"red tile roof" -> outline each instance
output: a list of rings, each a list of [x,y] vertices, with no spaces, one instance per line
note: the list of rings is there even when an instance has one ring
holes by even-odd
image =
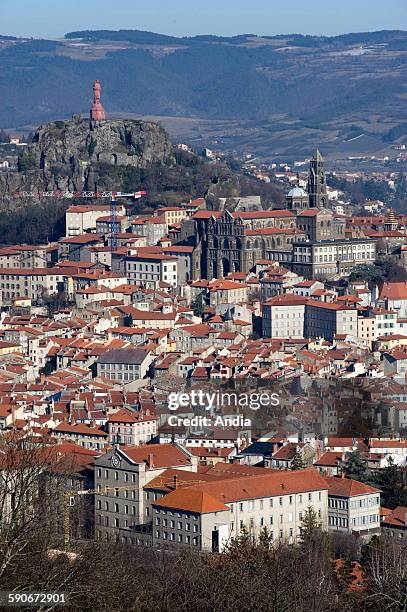
[[[152,445],[130,446],[120,447],[117,452],[127,457],[131,462],[143,464],[144,463],[151,469],[157,469],[165,467],[186,466],[190,465],[191,461],[187,453],[182,451],[178,446],[170,444],[150,444]]]
[[[327,490],[328,486],[326,480],[317,471],[311,470],[285,471],[273,471],[267,470],[263,473],[212,482],[176,490],[153,504],[158,507],[167,507],[199,513],[204,512],[214,512],[226,509],[223,505],[235,501],[314,491]],[[198,495],[197,492],[208,494],[208,498]],[[204,498],[207,505],[203,505]]]
[[[380,493],[379,489],[370,486],[358,481],[352,479],[340,477],[327,477],[325,478],[329,488],[329,495],[343,497],[350,497],[374,493]]]

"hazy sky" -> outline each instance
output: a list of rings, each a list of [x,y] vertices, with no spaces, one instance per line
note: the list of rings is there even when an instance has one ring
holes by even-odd
[[[288,33],[329,34],[386,29],[407,29],[407,0],[166,0],[0,0],[0,34],[40,37],[60,37],[68,31],[84,29],[141,29],[174,35],[215,34],[231,35],[241,33],[271,34]]]

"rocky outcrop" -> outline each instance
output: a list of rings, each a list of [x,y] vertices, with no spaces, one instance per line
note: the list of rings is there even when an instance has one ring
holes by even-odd
[[[0,195],[4,196],[17,191],[49,191],[53,190],[74,191],[120,188],[117,183],[124,168],[142,169],[154,164],[171,164],[173,160],[173,152],[171,142],[165,130],[157,124],[135,120],[109,120],[98,122],[74,116],[71,120],[52,122],[39,127],[35,133],[33,141],[19,157],[19,172],[0,174]]]

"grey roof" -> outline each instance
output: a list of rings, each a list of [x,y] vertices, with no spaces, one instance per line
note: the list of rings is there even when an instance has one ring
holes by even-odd
[[[109,350],[101,356],[99,357],[98,362],[100,364],[134,364],[139,365],[143,362],[147,355],[147,352],[141,349],[135,348],[125,348],[121,349],[113,349]]]
[[[301,188],[302,187],[296,186],[288,192],[287,196],[290,197],[307,197],[307,193]]]

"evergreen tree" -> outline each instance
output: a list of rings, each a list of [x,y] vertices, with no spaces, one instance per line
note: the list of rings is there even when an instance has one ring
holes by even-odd
[[[381,500],[384,506],[392,509],[398,506],[407,506],[407,489],[403,481],[402,473],[399,467],[394,462],[393,458],[389,457],[387,461],[387,466],[378,473],[376,480],[377,485],[381,490]]]
[[[204,312],[205,304],[201,293],[191,302],[191,306],[195,315],[202,318],[204,314]]]
[[[349,478],[364,482],[367,480],[367,468],[365,460],[362,457],[360,451],[356,450],[349,453],[348,454],[342,468],[345,475]]]
[[[301,525],[300,530],[300,542],[304,545],[308,545],[312,543],[317,537],[320,533],[321,529],[321,525],[316,512],[312,506],[309,506],[304,514]]]
[[[302,456],[300,452],[296,449],[290,467],[291,470],[300,470],[305,468],[306,467],[302,458]]]

